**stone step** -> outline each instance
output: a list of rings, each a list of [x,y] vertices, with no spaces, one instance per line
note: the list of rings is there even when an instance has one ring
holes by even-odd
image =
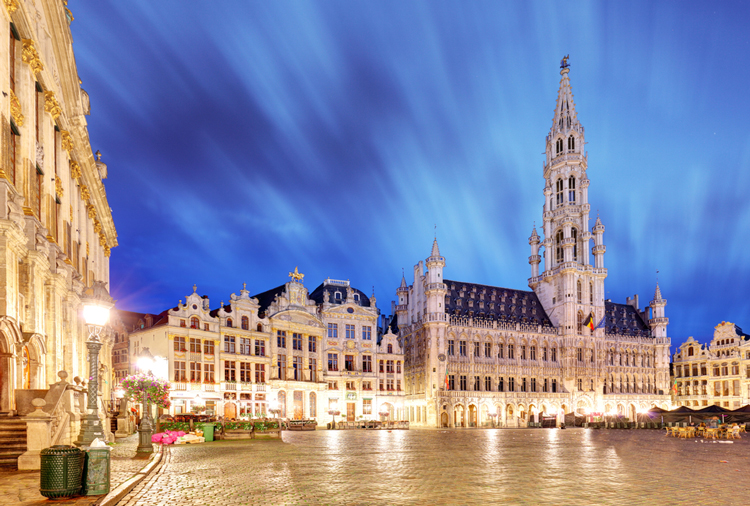
[[[0,448],[0,456],[8,454],[22,453],[26,451],[27,447],[25,443],[22,444],[4,445]]]

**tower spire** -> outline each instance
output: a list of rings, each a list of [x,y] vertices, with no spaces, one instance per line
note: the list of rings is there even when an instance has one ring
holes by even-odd
[[[554,117],[553,118],[552,135],[559,133],[565,133],[580,126],[578,122],[572,90],[568,76],[570,69],[568,62],[568,56],[562,59],[560,73],[562,77],[560,82]]]

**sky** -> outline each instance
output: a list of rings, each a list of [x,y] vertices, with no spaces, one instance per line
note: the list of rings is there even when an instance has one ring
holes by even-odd
[[[446,261],[445,278],[516,289],[528,289],[531,230],[542,222],[544,141],[551,128],[563,56],[570,55],[570,78],[579,119],[586,130],[591,227],[598,213],[605,227],[606,297],[618,303],[637,293],[642,309],[652,299],[658,274],[674,347],[690,336],[707,343],[718,323],[731,320],[750,333],[750,129],[750,38],[746,26],[750,5],[742,2],[370,1],[252,1],[138,0],[125,2],[71,1],[73,45],[82,86],[90,95],[92,113],[88,124],[92,147],[110,167],[106,186],[120,245],[112,251],[110,289],[120,309],[157,313],[186,298],[195,283],[215,308],[246,284],[252,295],[283,284],[297,265],[310,292],[327,277],[347,280],[368,295],[374,291],[383,314],[388,314],[404,269],[411,285],[413,265],[429,256],[434,236]]]

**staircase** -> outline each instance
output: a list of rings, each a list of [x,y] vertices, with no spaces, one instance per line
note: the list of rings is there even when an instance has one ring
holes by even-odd
[[[17,470],[17,458],[27,450],[26,422],[19,417],[0,417],[0,470]]]

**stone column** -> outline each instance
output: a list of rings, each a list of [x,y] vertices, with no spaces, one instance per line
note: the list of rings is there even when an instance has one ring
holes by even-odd
[[[132,429],[130,425],[128,399],[121,399],[119,413],[117,419],[117,430],[114,437],[123,438],[128,436],[132,433]]]
[[[101,420],[98,411],[98,370],[99,352],[102,345],[100,342],[90,339],[86,343],[89,354],[89,376],[87,402],[87,412],[82,421],[81,430],[75,443],[78,446],[87,446],[96,438],[104,439],[104,434]]]
[[[22,419],[27,422],[27,451],[18,457],[18,470],[39,470],[41,467],[41,462],[40,453],[42,449],[47,448],[51,445],[51,436],[50,436],[52,417],[43,411],[46,401],[40,398],[36,398],[31,401],[36,410]]]

